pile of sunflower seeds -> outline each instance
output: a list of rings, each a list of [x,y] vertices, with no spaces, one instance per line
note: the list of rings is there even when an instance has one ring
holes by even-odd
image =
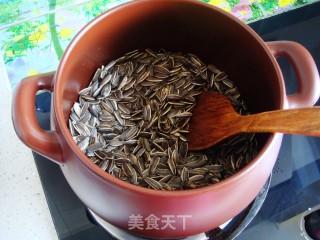
[[[197,188],[218,182],[233,174],[244,166],[257,154],[257,142],[253,134],[243,134],[232,137],[203,152],[189,152],[187,138],[189,123],[196,101],[196,97],[204,90],[217,91],[227,96],[237,111],[242,114],[247,114],[248,112],[237,88],[224,72],[212,65],[206,65],[199,58],[192,54],[173,53],[162,50],[158,52],[147,49],[143,51],[132,51],[100,68],[95,73],[88,87],[79,91],[79,101],[74,103],[69,120],[69,128],[74,140],[82,151],[96,164],[103,170],[116,177],[133,184],[159,190],[176,190]]]

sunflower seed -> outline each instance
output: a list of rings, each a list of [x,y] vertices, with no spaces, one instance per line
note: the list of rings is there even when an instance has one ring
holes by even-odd
[[[160,157],[155,157],[153,163],[150,167],[150,174],[153,174],[155,172],[160,161]]]
[[[79,91],[79,100],[72,107],[68,124],[71,135],[81,150],[96,164],[103,170],[125,181],[145,187],[168,190],[195,188],[218,182],[230,176],[247,164],[257,153],[258,144],[254,134],[244,134],[230,138],[215,146],[200,153],[193,153],[188,151],[187,137],[190,119],[196,103],[196,97],[204,90],[214,90],[226,95],[239,113],[248,115],[248,110],[235,84],[228,78],[227,74],[211,64],[206,65],[196,56],[192,54],[170,53],[162,49],[158,52],[147,49],[144,51],[134,50],[98,69],[94,73],[89,86]]]
[[[180,176],[182,181],[187,181],[189,178],[189,173],[187,168],[185,167],[184,167],[181,172],[181,175]]]
[[[135,172],[135,171],[129,163],[126,162],[122,163],[123,168],[122,166],[122,168],[124,172],[127,177],[131,177],[133,176],[133,172]]]
[[[84,152],[89,145],[90,138],[88,137],[84,138],[81,142],[78,143],[78,148],[79,146],[80,150]]]
[[[125,121],[124,120],[121,116],[119,111],[115,111],[114,114],[116,118],[120,125],[124,126],[125,125]]]
[[[162,185],[157,181],[151,178],[147,177],[145,177],[144,180],[150,187],[157,190],[161,190],[162,189]]]
[[[111,102],[105,99],[105,100],[101,102],[101,104],[102,108],[106,110],[107,112],[112,113],[114,110],[112,105]]]
[[[69,122],[69,130],[72,136],[75,136],[76,135],[75,130],[73,126],[72,121],[70,118],[68,124]]]
[[[102,89],[101,92],[101,96],[106,97],[108,97],[110,95],[111,91],[111,85],[110,84],[106,84]]]
[[[190,176],[189,181],[193,182],[200,181],[204,179],[204,176],[202,175],[195,175],[191,177]]]
[[[107,154],[105,152],[101,151],[95,151],[94,154],[98,159],[105,160],[107,158]]]
[[[92,152],[96,152],[94,151],[101,150],[104,146],[104,144],[102,143],[96,143],[91,145],[86,149],[89,153],[90,151]]]
[[[151,148],[149,142],[147,138],[143,138],[142,143],[143,147],[149,152],[151,151]]]
[[[174,174],[175,176],[176,172],[176,167],[175,163],[171,157],[167,160],[169,161],[167,162],[170,169],[173,175]]]
[[[79,93],[79,95],[86,95],[90,93],[91,89],[91,87],[89,87],[82,89]]]
[[[74,127],[77,132],[81,135],[86,136],[84,137],[89,137],[91,132],[90,131],[89,126],[88,126],[81,122],[78,122],[74,124]]]
[[[115,138],[113,139],[109,142],[109,146],[110,145],[114,147],[122,146],[124,143],[125,142],[117,138]]]

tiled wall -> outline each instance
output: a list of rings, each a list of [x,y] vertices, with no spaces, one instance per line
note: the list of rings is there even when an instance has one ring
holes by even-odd
[[[66,46],[78,31],[89,21],[101,13],[115,6],[128,1],[128,0],[52,0],[0,0],[0,47],[9,77],[12,88],[24,77],[36,74],[55,70]],[[202,1],[219,7],[233,14],[243,21],[248,23],[286,11],[302,5],[311,3],[318,0],[202,0]]]

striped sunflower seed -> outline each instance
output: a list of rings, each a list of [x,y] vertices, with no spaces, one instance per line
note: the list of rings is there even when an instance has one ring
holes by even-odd
[[[246,165],[257,153],[258,143],[254,134],[240,134],[230,138],[202,152],[189,152],[187,138],[189,123],[198,95],[205,90],[217,91],[227,96],[237,111],[241,114],[249,114],[248,109],[235,83],[229,79],[227,74],[212,64],[205,64],[200,58],[193,54],[187,54],[167,52],[162,49],[158,52],[150,49],[144,51],[134,50],[108,63],[95,71],[89,85],[79,92],[79,99],[72,107],[68,124],[72,137],[82,152],[103,170],[129,183],[158,190],[169,190],[192,189],[216,183],[230,176]]]

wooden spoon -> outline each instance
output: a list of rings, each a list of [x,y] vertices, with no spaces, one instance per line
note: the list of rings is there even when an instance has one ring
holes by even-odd
[[[219,93],[211,91],[205,91],[199,96],[197,104],[190,121],[189,134],[188,136],[189,150],[199,150],[207,148],[217,143],[226,138],[239,133],[249,132],[253,133],[258,132],[278,132],[290,134],[297,134],[313,136],[320,136],[320,107],[313,107],[296,109],[282,110],[278,110],[249,115],[241,115],[236,112],[227,97]]]

